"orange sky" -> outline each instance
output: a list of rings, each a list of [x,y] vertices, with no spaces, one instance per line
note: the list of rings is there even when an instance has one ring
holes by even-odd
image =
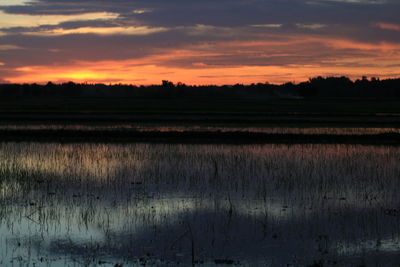
[[[219,42],[211,44],[194,45],[185,49],[171,49],[163,54],[152,55],[138,59],[118,60],[84,61],[77,60],[69,63],[49,66],[44,65],[29,65],[16,68],[13,76],[4,78],[13,83],[35,82],[44,83],[49,81],[58,82],[64,82],[68,81],[98,83],[157,84],[163,79],[190,84],[227,84],[242,83],[246,84],[260,82],[281,83],[290,81],[299,82],[318,75],[329,76],[333,75],[338,76],[345,75],[355,79],[364,75],[371,76],[378,76],[382,78],[395,77],[399,75],[399,69],[391,67],[400,62],[400,45],[391,43],[366,44],[352,41],[311,36],[290,36],[294,40],[287,42],[266,41],[248,42],[250,41]],[[311,43],[325,47],[337,55],[326,59],[306,64],[297,63],[293,64],[263,66],[257,65],[246,65],[238,63],[230,63],[226,66],[202,62],[202,59],[206,59],[224,56],[235,57],[235,53],[247,57],[256,53],[258,58],[266,57],[268,60],[268,50],[275,50],[279,47],[284,50],[279,54],[287,57],[294,53],[310,53],[305,48]],[[362,52],[365,56],[349,56],[341,57],[340,50],[356,49]],[[185,63],[180,63],[181,59]],[[188,64],[183,66],[179,64]],[[296,47],[295,51],[291,50]]]
[[[183,9],[175,0],[167,4],[157,1],[152,5],[143,5],[136,1],[123,0],[112,5],[107,1],[100,0],[95,8],[87,1],[65,3],[58,0],[39,0],[35,2],[21,1],[7,1],[0,5],[0,82],[25,83],[68,82],[147,84],[158,84],[163,80],[193,84],[224,84],[268,82],[272,83],[299,82],[317,76],[348,76],[353,79],[363,76],[386,78],[400,76],[400,24],[390,12],[394,6],[362,0],[353,2],[344,1],[328,2],[320,1],[322,5],[314,5],[302,0],[292,3],[298,6],[299,14],[286,15],[282,3],[267,4],[258,0],[254,0],[254,9],[250,4],[247,16],[236,17],[222,16],[234,12],[244,12],[239,0],[234,0],[228,5],[211,4],[219,13],[214,12],[201,3],[193,11],[190,6],[185,7],[184,12],[168,16],[166,11]],[[332,9],[342,12],[342,22],[329,17]],[[370,10],[382,10],[383,14],[371,17]],[[358,13],[346,13],[357,5]],[[318,16],[313,16],[316,11],[323,12]],[[197,19],[195,11],[203,14]],[[308,20],[302,22],[304,15]],[[359,20],[353,21],[354,15]],[[320,15],[327,11],[326,16]]]

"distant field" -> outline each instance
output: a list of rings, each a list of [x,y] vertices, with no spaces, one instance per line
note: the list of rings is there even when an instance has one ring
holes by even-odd
[[[183,125],[236,125],[244,127],[249,126],[264,126],[315,127],[319,126],[326,127],[330,126],[341,127],[400,127],[400,100],[348,100],[332,99],[328,100],[276,99],[172,99],[108,98],[71,98],[53,99],[33,98],[15,99],[0,99],[0,124],[60,124],[104,124],[108,125],[125,123],[142,124]]]
[[[11,98],[2,98],[0,101],[2,111],[37,111],[46,112],[57,111],[61,112],[102,111],[124,112],[133,111],[149,111],[153,112],[162,111],[218,112],[269,112],[276,113],[299,112],[314,113],[314,112],[327,114],[332,113],[400,113],[400,100],[348,99],[230,99],[222,98],[204,99],[200,98],[196,99],[159,98],[155,99],[141,98]]]
[[[84,142],[89,140],[95,142],[157,142],[188,143],[341,143],[364,144],[385,144],[396,145],[400,144],[400,101],[384,100],[348,100],[334,99],[329,100],[275,99],[179,99],[161,98],[157,99],[129,98],[71,98],[53,99],[33,98],[15,99],[0,99],[0,139],[4,141]]]

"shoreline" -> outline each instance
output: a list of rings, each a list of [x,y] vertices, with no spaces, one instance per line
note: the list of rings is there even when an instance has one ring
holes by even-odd
[[[372,145],[400,145],[400,133],[358,134],[300,134],[290,133],[290,134],[250,132],[236,131],[232,132],[210,131],[186,131],[182,132],[174,131],[138,131],[116,130],[0,130],[0,142],[49,142],[70,143],[77,142],[100,143],[147,143],[200,144],[301,144],[349,144]]]

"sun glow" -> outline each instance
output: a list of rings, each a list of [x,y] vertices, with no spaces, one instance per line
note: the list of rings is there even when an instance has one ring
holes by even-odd
[[[132,66],[136,62],[128,61],[110,61],[106,62],[86,62],[82,65],[63,67],[56,67],[36,66],[20,68],[20,75],[16,77],[10,77],[5,79],[16,83],[31,82],[37,82],[44,83],[48,81],[59,82],[63,82],[72,81],[76,82],[105,83],[144,84],[159,84],[162,79],[168,79],[176,82],[180,81],[189,84],[228,84],[243,83],[247,84],[251,83],[264,82],[281,83],[289,81],[299,82],[318,75],[343,75],[346,73],[352,78],[358,78],[369,73],[376,73],[374,68],[366,68],[355,70],[351,68],[339,66],[335,68],[329,67],[293,65],[287,66],[247,66],[224,68],[200,68],[188,69],[150,65]],[[384,77],[395,77],[397,73],[387,73]]]
[[[108,78],[102,73],[90,71],[73,71],[71,72],[67,72],[62,74],[58,74],[59,76],[63,76],[66,79],[82,81],[87,80],[100,80]]]
[[[183,49],[172,48],[156,51],[152,54],[135,59],[90,61],[86,60],[77,60],[57,66],[33,65],[22,66],[13,69],[12,74],[2,78],[15,83],[34,82],[45,83],[49,81],[58,82],[72,81],[77,82],[106,83],[149,84],[159,84],[163,79],[190,84],[224,84],[269,82],[274,83],[281,83],[290,81],[300,82],[316,76],[348,76],[353,79],[365,76],[373,76],[383,78],[396,77],[400,75],[399,69],[394,67],[400,60],[400,44],[384,42],[373,44],[341,39],[324,38],[304,35],[295,36],[291,35],[284,40],[278,40],[274,39],[261,41],[236,41],[232,42],[224,41],[188,45]],[[330,56],[324,57],[315,54],[315,50],[330,50]],[[345,53],[350,50],[354,52],[357,48],[357,56]],[[308,58],[307,63],[301,58]],[[301,59],[295,61],[296,56]],[[221,65],[221,58],[225,59]]]

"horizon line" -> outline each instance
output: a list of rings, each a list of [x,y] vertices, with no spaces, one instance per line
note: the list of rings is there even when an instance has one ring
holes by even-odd
[[[351,78],[348,76],[343,75],[325,76],[319,76],[309,77],[308,80],[298,82],[294,81],[289,81],[281,83],[271,83],[267,81],[263,82],[251,83],[244,83],[222,84],[221,85],[215,84],[189,84],[181,82],[174,82],[170,80],[166,79],[162,79],[159,84],[142,84],[126,83],[98,82],[92,81],[76,82],[72,80],[55,82],[51,81],[45,82],[32,82],[14,83],[6,81],[1,81],[0,85],[33,85],[46,86],[50,84],[57,86],[62,85],[70,84],[72,83],[76,85],[93,85],[116,86],[148,87],[155,86],[165,86],[164,81],[175,87],[183,86],[190,87],[200,87],[215,86],[219,87],[228,86],[234,86],[238,85],[242,86],[263,85],[281,86],[288,84],[298,85],[304,83],[309,83],[312,79],[316,79],[320,78],[325,79],[333,78],[337,79],[341,78],[345,78],[354,83],[355,82],[365,80],[370,82],[375,81],[398,80],[400,79],[400,76],[393,77],[387,78],[389,77],[384,78],[372,76],[362,75],[361,78]]]

